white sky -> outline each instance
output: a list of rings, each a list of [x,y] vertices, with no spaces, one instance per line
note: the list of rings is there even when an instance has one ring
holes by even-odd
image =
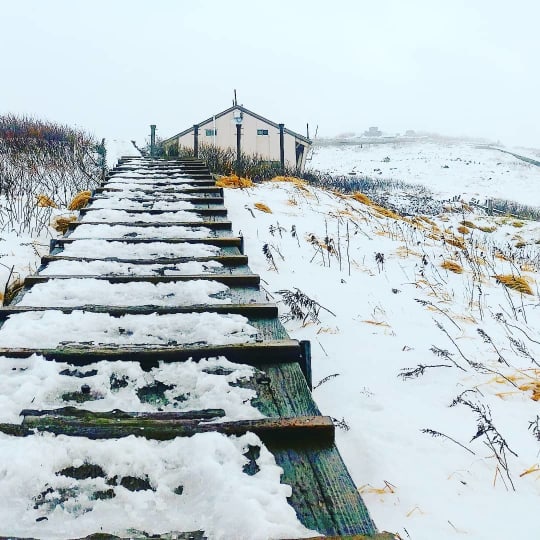
[[[1,57],[0,112],[25,113],[86,128],[98,137],[136,139],[141,144],[149,132],[149,123],[157,123],[159,136],[168,137],[232,105],[233,88],[238,90],[239,103],[302,134],[308,121],[312,135],[317,124],[320,136],[349,131],[362,132],[373,124],[390,133],[411,129],[435,131],[450,135],[484,136],[510,143],[540,148],[540,129],[536,107],[540,91],[538,22],[540,3],[535,0],[271,0],[0,0],[0,51]]]

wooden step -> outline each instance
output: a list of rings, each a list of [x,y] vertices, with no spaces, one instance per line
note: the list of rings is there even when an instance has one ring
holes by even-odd
[[[297,362],[301,362],[301,351],[299,342],[295,340],[284,339],[250,343],[219,345],[198,345],[172,346],[166,347],[155,345],[124,347],[76,344],[63,345],[58,348],[49,349],[41,348],[0,348],[0,356],[15,358],[26,358],[34,354],[38,354],[49,360],[69,363],[75,365],[87,365],[101,360],[118,361],[136,361],[145,369],[150,369],[162,361],[166,363],[186,361],[191,358],[195,361],[209,357],[224,356],[231,362],[251,365],[256,367],[260,364]]]
[[[207,273],[205,274],[184,274],[159,276],[153,275],[116,275],[112,276],[96,275],[31,275],[26,277],[24,281],[24,286],[29,287],[39,283],[44,283],[53,280],[78,279],[94,279],[116,283],[147,282],[155,284],[197,280],[216,281],[230,286],[247,287],[257,287],[260,283],[260,277],[258,274],[248,273],[227,274],[219,273]]]
[[[179,198],[169,201],[172,202],[187,202],[193,204],[210,204],[223,205],[225,199],[221,196],[215,196],[216,191],[214,192],[209,192],[209,195],[205,195],[181,198]],[[94,202],[110,198],[106,197],[91,197],[88,202],[88,206],[81,210],[99,209],[91,206]],[[149,203],[154,201],[135,197],[124,197],[121,199],[136,201],[134,202]],[[144,208],[140,209],[132,209],[126,208],[125,210],[133,211],[136,210],[144,210]],[[167,212],[175,210],[157,210],[155,211]],[[152,210],[151,208],[146,211]],[[181,211],[182,209],[176,211]]]
[[[152,199],[159,201],[160,199],[159,194],[173,194],[177,192],[182,194],[201,193],[220,193],[223,197],[223,188],[215,186],[215,183],[204,182],[206,183],[202,185],[192,185],[181,190],[174,190],[170,189],[167,191],[162,191],[151,189],[146,189],[142,187],[136,190],[151,195],[158,195]],[[118,188],[112,188],[96,187],[93,191],[94,194],[113,192],[126,193],[121,197],[130,199],[129,191],[125,191]],[[137,200],[136,196],[134,199]]]
[[[120,317],[129,314],[145,315],[155,313],[160,315],[167,314],[210,312],[228,314],[239,314],[249,318],[272,318],[278,316],[278,309],[276,304],[270,303],[251,303],[247,304],[197,304],[186,306],[167,306],[151,305],[123,306],[99,305],[60,306],[54,307],[9,305],[0,307],[0,321],[5,320],[8,316],[28,312],[53,310],[68,314],[74,311],[83,311],[108,314],[115,317]]]
[[[217,221],[183,221],[179,222],[167,221],[158,221],[154,222],[142,221],[118,222],[102,221],[88,221],[75,221],[68,224],[68,231],[73,231],[82,225],[95,226],[107,225],[108,226],[121,226],[139,228],[147,228],[151,227],[160,228],[164,228],[172,226],[187,227],[203,227],[215,230],[232,230],[232,224],[229,220]]]
[[[59,255],[46,255],[41,258],[41,265],[46,265],[54,261],[75,261],[88,262],[100,260],[116,262],[128,263],[136,265],[152,265],[156,264],[167,265],[186,263],[191,261],[200,262],[208,262],[215,261],[220,263],[225,266],[242,266],[248,264],[248,256],[241,254],[236,255],[222,255],[199,257],[160,258],[146,259],[125,259],[110,257],[105,258],[87,257],[75,257]]]
[[[194,244],[203,244],[219,246],[230,246],[241,247],[244,240],[240,237],[214,237],[192,238],[135,238],[131,237],[127,238],[87,239],[78,239],[67,237],[69,238],[59,238],[50,240],[50,249],[51,251],[57,247],[61,248],[64,245],[79,241],[90,240],[101,240],[109,242],[118,242],[131,244],[142,243],[154,243],[177,244],[181,243]]]
[[[176,210],[154,210],[150,209],[130,210],[126,210],[126,212],[133,213],[141,213],[158,214],[180,212],[187,212],[195,214],[208,215],[227,215],[227,208],[221,205],[209,206],[205,207],[201,205],[200,207],[195,207]],[[82,210],[80,215],[85,215],[90,214],[94,211],[102,210],[104,209],[88,207]]]
[[[288,447],[312,445],[330,445],[334,443],[335,427],[330,417],[320,416],[305,416],[289,418],[268,418],[253,420],[244,420],[228,422],[210,423],[206,420],[175,417],[170,413],[146,415],[119,412],[116,416],[109,413],[103,414],[72,408],[43,411],[24,410],[20,413],[24,417],[21,426],[24,435],[33,435],[34,431],[89,438],[94,440],[99,439],[121,438],[134,435],[156,440],[169,440],[179,437],[188,437],[200,433],[217,432],[226,435],[240,436],[249,431],[255,433],[266,444],[275,444],[286,443]],[[9,434],[14,434],[14,424],[0,424],[0,432],[5,425]]]

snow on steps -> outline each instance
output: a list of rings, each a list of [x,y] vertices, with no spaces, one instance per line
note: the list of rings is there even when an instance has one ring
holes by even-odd
[[[157,403],[153,412],[99,410],[99,390],[83,384],[79,391],[66,392],[64,401],[93,404],[93,411],[73,407],[36,410],[23,404],[22,424],[0,424],[0,433],[40,442],[35,432],[58,434],[52,444],[71,446],[65,435],[107,440],[127,437],[135,451],[143,448],[141,438],[176,441],[178,437],[236,436],[243,450],[245,479],[270,470],[262,458],[266,446],[282,471],[281,483],[292,487],[286,501],[295,509],[298,522],[282,508],[272,515],[272,507],[280,506],[277,487],[266,486],[268,498],[259,512],[245,511],[236,516],[247,523],[226,524],[231,509],[200,523],[211,537],[264,538],[314,537],[314,532],[353,538],[392,538],[385,534],[379,535],[334,444],[334,427],[331,418],[321,416],[308,388],[311,383],[309,343],[290,340],[277,317],[277,310],[259,289],[260,278],[248,269],[241,238],[218,233],[230,230],[230,222],[218,220],[227,210],[210,199],[205,209],[197,199],[207,196],[222,198],[222,190],[217,191],[205,165],[196,161],[154,161],[124,158],[94,197],[64,238],[51,241],[51,255],[44,257],[38,275],[26,277],[25,286],[11,305],[0,310],[0,353],[6,362],[34,361],[38,367],[51,360],[57,365],[90,366],[86,371],[67,369],[68,377],[95,378],[102,369],[109,370],[112,392],[129,385],[129,375],[114,375],[121,366],[139,365],[147,372],[179,363],[206,362],[215,356],[252,370],[251,375],[229,383],[227,393],[251,391],[250,404],[262,418],[227,421],[221,409],[175,411],[169,393],[177,382],[162,377],[135,391],[149,403]],[[112,231],[165,226],[207,226],[214,233],[193,237],[116,237],[86,240],[73,238],[81,226],[103,228],[103,222],[91,222],[91,215],[101,215],[91,205],[108,199],[157,202],[173,198],[179,189],[194,196],[189,200],[197,206],[181,209],[205,217],[203,222],[163,223],[161,210],[128,207],[121,221],[106,220]],[[171,287],[167,294],[182,296],[182,288],[201,288],[201,282],[210,296],[204,304],[175,302],[154,306],[150,287],[154,287],[158,301],[160,287]],[[50,265],[67,263],[100,265],[105,274],[61,274],[46,271]],[[38,518],[34,527],[26,525],[8,532],[29,535],[57,533],[52,512]],[[50,488],[41,497],[51,503],[50,510],[69,507],[70,496],[79,505],[78,496]],[[195,274],[182,273],[174,264],[213,262],[219,269]],[[76,511],[69,516],[72,528],[64,528],[66,537],[96,532],[78,525]],[[55,305],[67,286],[103,290],[95,294],[67,294]],[[149,533],[158,534],[153,516],[144,525]],[[176,538],[205,537],[200,532],[176,534]],[[113,521],[117,532],[128,529],[130,524]],[[213,373],[225,378],[230,371],[220,367]],[[253,492],[248,498],[262,501],[263,492]],[[84,511],[97,514],[102,507],[95,504]],[[199,496],[210,496],[212,487],[206,485]],[[137,218],[137,212],[149,216],[143,225]],[[108,495],[116,498],[119,488],[110,488]],[[169,519],[176,513],[172,507],[164,511]],[[148,297],[137,301],[144,285]],[[160,264],[171,273],[159,276]],[[53,504],[57,493],[63,493],[60,503]],[[56,336],[72,336],[62,343]],[[116,208],[103,203],[95,208]],[[35,508],[41,509],[41,499],[36,499]],[[221,284],[214,289],[207,289],[210,283]],[[117,267],[121,275],[109,273]],[[178,403],[190,399],[183,394]],[[94,332],[91,342],[84,339]]]

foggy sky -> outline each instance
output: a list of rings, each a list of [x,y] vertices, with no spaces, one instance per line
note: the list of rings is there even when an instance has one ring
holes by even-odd
[[[312,0],[0,0],[0,112],[24,113],[85,128],[99,137],[145,140],[151,123],[157,124],[159,137],[168,137],[232,105],[233,89],[237,88],[239,104],[303,134],[309,121],[312,136],[317,124],[319,135],[331,136],[344,132],[361,132],[374,125],[391,134],[410,129],[432,131],[450,135],[482,136],[510,144],[540,148],[540,131],[537,108],[540,92],[538,20],[540,5],[536,0],[340,0],[326,1]]]

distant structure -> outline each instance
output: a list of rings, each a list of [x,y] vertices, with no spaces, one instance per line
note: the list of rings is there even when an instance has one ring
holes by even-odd
[[[236,103],[236,98],[231,107],[206,119],[163,141],[163,148],[168,155],[182,147],[193,148],[198,145],[212,145],[226,149],[240,150],[249,155],[258,155],[275,165],[279,165],[283,162],[285,166],[292,167],[303,173],[308,151],[312,144],[312,140],[305,136],[285,128],[283,124],[276,123]]]
[[[382,133],[377,126],[372,126],[374,127],[369,127],[369,129],[368,130],[364,132],[364,136],[369,137],[378,137],[382,135]]]

